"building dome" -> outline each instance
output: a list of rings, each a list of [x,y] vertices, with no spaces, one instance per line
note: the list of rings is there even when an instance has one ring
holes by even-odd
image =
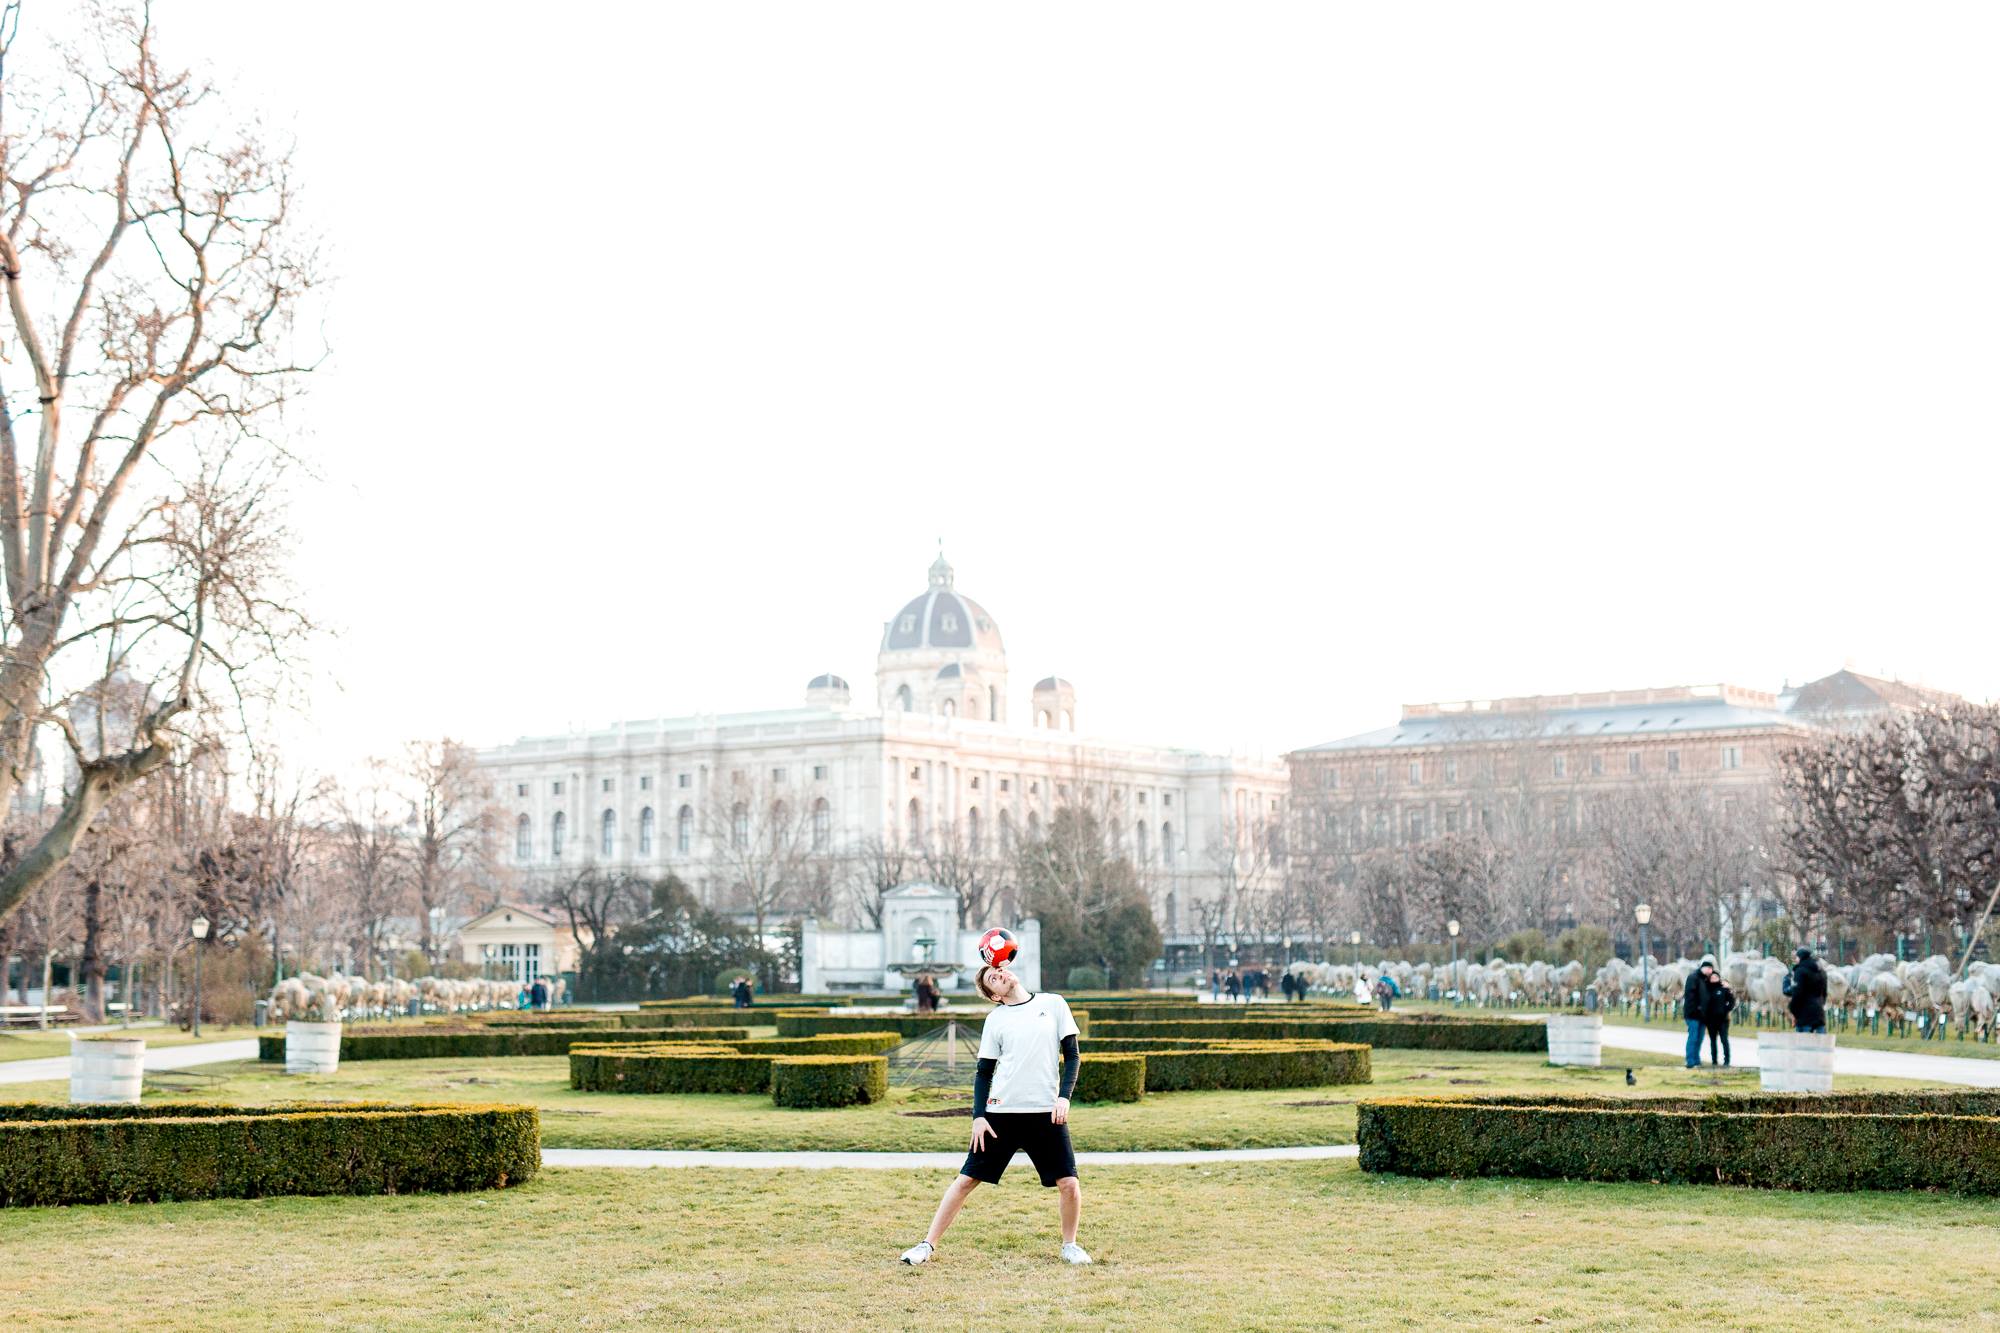
[[[953,662],[940,669],[937,674],[937,680],[959,679],[963,673],[960,664]]]
[[[832,689],[845,691],[849,689],[848,682],[838,675],[828,673],[817,676],[811,680],[807,686],[808,690],[827,689]]]
[[[953,569],[941,554],[930,568],[928,590],[908,602],[886,625],[881,651],[885,653],[910,651],[961,650],[999,654],[1005,652],[996,621],[977,602],[955,590]]]
[[[1058,690],[1071,688],[1070,683],[1059,677],[1051,676],[1041,680],[1033,687],[1035,691],[1052,690]]]

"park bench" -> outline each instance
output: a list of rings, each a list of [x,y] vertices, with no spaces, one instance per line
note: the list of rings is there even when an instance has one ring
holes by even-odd
[[[0,1027],[33,1026],[44,1026],[44,1014],[49,1025],[74,1020],[68,1014],[68,1006],[0,1005]]]

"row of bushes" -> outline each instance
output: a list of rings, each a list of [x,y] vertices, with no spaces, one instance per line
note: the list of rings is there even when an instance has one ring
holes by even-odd
[[[1372,1074],[1370,1047],[1347,1043],[1298,1041],[1238,1044],[1147,1053],[1139,1056],[1145,1063],[1146,1091],[1234,1090],[1314,1087],[1371,1082]]]
[[[297,1195],[384,1194],[502,1188],[532,1179],[540,1165],[540,1120],[534,1107],[505,1105],[394,1106],[382,1104],[312,1103],[249,1107],[207,1104],[94,1105],[0,1104],[0,1207]]]
[[[771,1093],[778,1105],[793,1107],[839,1106],[883,1100],[887,1094],[887,1059],[881,1054],[759,1054],[721,1048],[688,1048],[672,1046],[584,1046],[570,1052],[570,1084],[577,1090],[637,1093]]]
[[[851,995],[819,994],[782,994],[778,995],[753,996],[751,1007],[772,1009],[817,1006],[823,1007],[852,1004],[856,998]],[[693,1008],[733,1008],[733,1000],[727,994],[719,996],[691,996],[667,1000],[648,1000],[639,1002],[639,1010],[644,1012]]]
[[[1365,1044],[1376,1048],[1540,1053],[1546,1049],[1545,1026],[1504,1020],[1386,1016],[1379,1018],[1251,1018],[1150,1021],[1101,1020],[1093,1031],[1100,1037],[1143,1038],[1216,1038],[1262,1040],[1324,1040]]]
[[[350,1029],[342,1031],[340,1051],[341,1060],[453,1058],[565,1055],[579,1042],[611,1043],[704,1042],[748,1039],[747,1028],[676,1028],[658,1032],[544,1027],[508,1028],[476,1027],[452,1028],[426,1026],[401,1029]],[[259,1035],[259,1061],[282,1062],[285,1058],[285,1035],[281,1033]]]
[[[962,1013],[934,1014],[859,1012],[848,1014],[832,1014],[808,1010],[784,1010],[777,1013],[775,1022],[777,1034],[782,1037],[806,1036],[867,1030],[894,1031],[905,1037],[922,1036],[952,1022],[975,1029],[981,1026],[987,1010],[979,1009]],[[1088,1011],[1071,1010],[1081,1034],[1088,1034],[1090,1018]]]
[[[1725,1184],[1813,1191],[1936,1189],[1987,1195],[2000,1193],[2000,1092],[1757,1096],[1630,1100],[1595,1098],[1472,1097],[1403,1098],[1361,1102],[1359,1109],[1360,1166],[1366,1171],[1416,1176],[1505,1176],[1586,1180]]]

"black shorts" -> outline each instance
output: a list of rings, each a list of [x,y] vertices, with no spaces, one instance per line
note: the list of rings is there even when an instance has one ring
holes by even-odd
[[[959,1173],[987,1184],[997,1184],[1017,1151],[1028,1153],[1044,1187],[1054,1187],[1061,1179],[1078,1174],[1067,1126],[1054,1123],[1050,1112],[1045,1112],[990,1113],[985,1117],[994,1131],[986,1137],[984,1148],[970,1149]]]

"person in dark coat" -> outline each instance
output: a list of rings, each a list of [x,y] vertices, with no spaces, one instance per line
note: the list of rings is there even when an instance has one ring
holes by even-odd
[[[1237,973],[1233,970],[1226,976],[1224,984],[1227,994],[1232,1003],[1237,1000],[1241,991],[1241,983]]]
[[[1210,981],[1211,987],[1211,998],[1213,1002],[1219,1000],[1222,989],[1222,976],[1218,969],[1212,969]]]
[[[1737,1003],[1735,994],[1718,972],[1711,983],[1704,1025],[1708,1038],[1710,1065],[1731,1066],[1731,1053],[1729,1033],[1730,1015]]]
[[[1281,989],[1287,1001],[1291,1001],[1294,995],[1295,980],[1289,968],[1283,974],[1281,978]]]
[[[1788,1008],[1794,1019],[1796,1032],[1821,1033],[1826,1032],[1825,1002],[1827,994],[1826,973],[1809,949],[1801,947],[1796,951],[1797,961],[1786,978],[1785,989],[1789,997]]]
[[[1710,995],[1715,976],[1713,956],[1704,956],[1699,967],[1690,973],[1684,986],[1683,1003],[1683,1017],[1687,1027],[1685,1054],[1685,1067],[1691,1069],[1699,1067]]]
[[[1263,999],[1269,1000],[1271,995],[1271,986],[1268,971],[1260,968],[1257,979],[1260,993]]]
[[[539,977],[534,980],[530,988],[530,1000],[531,1008],[537,1011],[547,1009],[548,988]]]

